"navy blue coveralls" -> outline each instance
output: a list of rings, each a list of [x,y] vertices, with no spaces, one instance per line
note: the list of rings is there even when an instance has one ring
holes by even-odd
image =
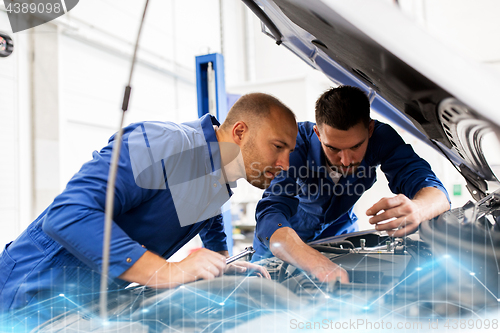
[[[148,250],[168,258],[199,233],[205,247],[214,251],[228,250],[220,210],[222,204],[228,200],[232,193],[228,185],[221,185],[220,153],[213,125],[220,125],[213,116],[207,115],[198,120],[181,124],[166,122],[144,122],[132,124],[125,128],[116,184],[109,270],[109,289],[123,288],[130,283],[116,278],[128,269]],[[72,304],[82,304],[98,296],[102,265],[103,233],[106,188],[114,136],[100,152],[94,151],[92,160],[84,164],[79,172],[74,175],[65,189],[41,215],[15,240],[7,245],[0,256],[0,312],[39,303],[40,309],[46,309],[62,295],[70,299]],[[50,316],[56,316],[58,311],[52,308]]]

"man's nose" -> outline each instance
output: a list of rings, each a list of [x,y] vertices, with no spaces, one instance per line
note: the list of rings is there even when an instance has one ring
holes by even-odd
[[[280,154],[278,159],[276,162],[276,166],[282,170],[288,170],[289,166],[289,158],[290,154],[288,153],[283,153],[285,154]]]
[[[347,150],[341,150],[339,153],[339,155],[341,162],[343,166],[348,166],[350,165],[352,161],[352,157],[350,152]]]

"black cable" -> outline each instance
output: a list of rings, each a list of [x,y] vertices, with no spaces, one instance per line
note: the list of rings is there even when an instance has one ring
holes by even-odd
[[[107,319],[107,293],[109,265],[110,247],[111,234],[113,211],[115,187],[118,164],[121,149],[123,130],[124,117],[128,107],[131,90],[131,85],[138,49],[139,41],[147,10],[149,0],[146,0],[144,9],[138,32],[133,55],[128,84],[125,89],[124,98],[122,104],[122,115],[120,125],[113,145],[112,154],[112,158],[110,166],[106,192],[105,218],[104,225],[103,250],[102,267],[100,287],[100,299],[99,303],[100,311],[100,316],[105,323]]]
[[[349,249],[345,249],[327,246],[317,245],[311,245],[312,248],[317,250],[317,251],[326,253],[343,254],[350,253],[350,251]]]

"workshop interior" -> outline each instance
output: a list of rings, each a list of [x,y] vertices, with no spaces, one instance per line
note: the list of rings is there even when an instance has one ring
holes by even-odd
[[[224,332],[327,331],[353,329],[382,332],[381,322],[392,323],[388,330],[436,331],[434,323],[443,329],[467,331],[498,331],[500,316],[500,114],[496,97],[500,87],[500,43],[495,42],[500,31],[500,3],[495,0],[149,0],[82,0],[51,21],[15,33],[9,18],[8,0],[0,4],[0,118],[4,126],[0,134],[2,157],[0,180],[0,241],[2,248],[20,235],[65,187],[67,182],[119,128],[139,121],[189,122],[210,113],[222,122],[233,104],[243,95],[260,91],[277,97],[295,113],[297,121],[315,121],[315,100],[330,87],[345,85],[361,88],[370,100],[372,118],[388,123],[428,163],[449,194],[452,209],[420,224],[417,233],[395,238],[369,224],[365,211],[381,198],[394,196],[381,169],[377,170],[377,182],[357,202],[353,211],[358,217],[359,231],[311,241],[308,245],[347,271],[350,283],[335,281],[324,283],[294,265],[275,256],[255,262],[268,270],[271,280],[245,275],[226,275],[210,280],[199,280],[164,291],[135,284],[114,291],[101,290],[99,299],[83,304],[73,302],[69,295],[0,315],[0,332]],[[232,198],[221,208],[229,253],[236,260],[250,261],[256,224],[256,207],[264,192],[239,179]],[[177,262],[204,246],[197,236],[167,260]],[[26,324],[55,304],[69,307],[63,314],[37,321],[35,327]]]

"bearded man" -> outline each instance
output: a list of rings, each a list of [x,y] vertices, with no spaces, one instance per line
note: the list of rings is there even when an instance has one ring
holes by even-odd
[[[256,209],[257,225],[253,245],[256,251],[252,260],[258,260],[274,255],[306,271],[324,282],[340,278],[344,282],[349,281],[346,271],[309,246],[305,242],[357,231],[357,219],[352,207],[364,192],[376,182],[376,168],[380,166],[395,197],[381,199],[366,211],[370,222],[376,230],[385,231],[391,236],[400,237],[416,231],[421,222],[432,218],[450,208],[448,195],[443,185],[432,171],[428,163],[415,154],[411,146],[406,144],[391,126],[370,118],[370,103],[365,93],[356,87],[341,86],[327,91],[316,101],[316,124],[309,122],[300,123],[295,150],[290,157],[290,167],[273,180],[270,187],[266,190]]]

